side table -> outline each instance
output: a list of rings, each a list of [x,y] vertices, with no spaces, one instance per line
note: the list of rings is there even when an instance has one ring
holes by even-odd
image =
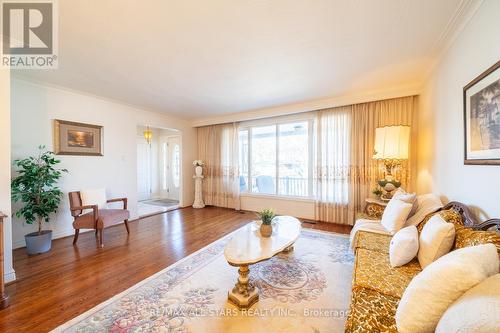
[[[384,201],[379,199],[373,198],[368,198],[364,201],[366,202],[365,209],[365,213],[371,218],[380,219],[388,203],[388,201]]]

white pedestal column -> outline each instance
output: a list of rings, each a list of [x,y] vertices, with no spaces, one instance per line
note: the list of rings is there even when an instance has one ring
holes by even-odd
[[[205,177],[201,175],[194,175],[193,177],[195,180],[195,197],[194,202],[192,207],[195,208],[203,208],[206,206],[205,205],[202,198],[202,179]]]

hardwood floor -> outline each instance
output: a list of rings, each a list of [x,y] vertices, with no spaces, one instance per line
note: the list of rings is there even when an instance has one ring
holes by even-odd
[[[76,246],[72,246],[72,236],[53,241],[52,250],[47,253],[29,257],[23,249],[14,250],[14,266],[18,281],[7,286],[6,290],[10,297],[11,307],[0,311],[0,332],[46,332],[71,319],[201,248],[237,229],[257,217],[251,212],[237,212],[227,209],[211,207],[197,210],[190,208],[181,209],[135,221],[129,223],[131,231],[128,237],[123,224],[105,230],[104,237],[105,248],[98,248],[93,231],[81,234]],[[302,223],[306,227],[341,233],[348,233],[351,227],[324,223]]]

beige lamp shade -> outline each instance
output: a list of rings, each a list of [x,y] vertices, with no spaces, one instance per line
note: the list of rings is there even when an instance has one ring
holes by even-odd
[[[403,160],[408,159],[409,153],[410,126],[387,126],[376,128],[374,152],[373,158],[385,160],[386,159]]]

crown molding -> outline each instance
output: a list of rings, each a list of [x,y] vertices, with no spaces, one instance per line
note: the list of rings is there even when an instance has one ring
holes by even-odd
[[[443,58],[478,10],[485,0],[462,0],[443,31],[436,40],[430,51],[430,57],[433,61],[423,76],[422,87],[426,83]]]
[[[121,100],[110,98],[104,96],[91,93],[83,90],[79,90],[68,87],[34,79],[28,78],[19,74],[12,74],[11,70],[11,82],[17,82],[45,89],[50,89],[62,92],[68,94],[76,95],[94,99],[107,103],[118,105],[136,111],[148,113],[172,120],[182,122],[184,126],[190,126],[190,120],[187,118],[177,116],[170,113],[164,112],[125,102]]]

